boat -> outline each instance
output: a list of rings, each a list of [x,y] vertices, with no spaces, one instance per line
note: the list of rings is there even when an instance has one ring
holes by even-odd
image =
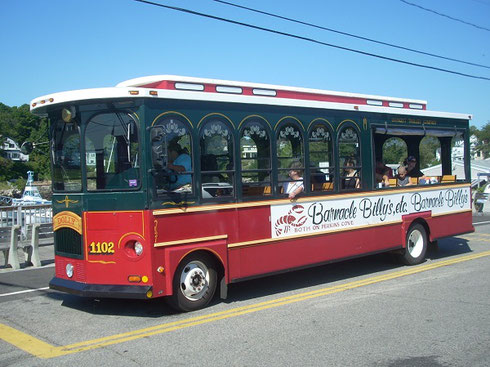
[[[18,199],[16,198],[12,198],[11,206],[21,206],[40,205],[51,204],[51,200],[43,199],[41,196],[37,187],[33,185],[34,179],[34,171],[27,171],[28,177],[23,193],[22,197]]]
[[[34,181],[34,171],[27,171],[28,179],[21,198],[0,197],[0,227],[15,225],[20,225],[23,227],[30,224],[37,223],[48,223],[52,221],[52,214],[51,201],[42,198],[38,189],[33,183]]]

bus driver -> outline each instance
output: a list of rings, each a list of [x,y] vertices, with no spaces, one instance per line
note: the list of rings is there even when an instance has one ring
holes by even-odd
[[[168,146],[168,154],[169,160],[167,166],[167,168],[176,172],[177,172],[176,179],[176,181],[171,183],[170,188],[172,190],[174,190],[191,183],[191,174],[182,174],[183,172],[187,172],[191,171],[191,158],[186,149],[183,149],[180,144],[175,141],[171,141]]]

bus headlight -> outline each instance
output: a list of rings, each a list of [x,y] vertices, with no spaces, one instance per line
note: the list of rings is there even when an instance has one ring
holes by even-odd
[[[134,244],[134,250],[136,254],[136,255],[140,256],[143,252],[143,245],[138,241],[137,240]]]
[[[130,239],[124,246],[124,251],[127,256],[134,261],[139,259],[143,257],[144,253],[144,248],[143,244],[144,242],[137,239]]]
[[[73,276],[73,272],[74,268],[72,264],[70,263],[69,262],[66,266],[66,275],[70,278],[74,277]]]

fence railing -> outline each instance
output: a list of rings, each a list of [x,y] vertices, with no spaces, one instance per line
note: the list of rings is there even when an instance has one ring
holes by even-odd
[[[38,223],[52,223],[52,209],[50,204],[45,204],[43,205],[10,206],[0,206],[0,227],[5,227],[17,225],[24,227],[27,225]]]

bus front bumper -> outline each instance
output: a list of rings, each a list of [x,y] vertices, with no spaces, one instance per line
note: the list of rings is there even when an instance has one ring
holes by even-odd
[[[90,284],[76,282],[74,281],[54,277],[49,284],[49,288],[55,290],[86,297],[105,298],[119,298],[142,299],[148,299],[148,292],[151,291],[152,286],[120,285]]]

